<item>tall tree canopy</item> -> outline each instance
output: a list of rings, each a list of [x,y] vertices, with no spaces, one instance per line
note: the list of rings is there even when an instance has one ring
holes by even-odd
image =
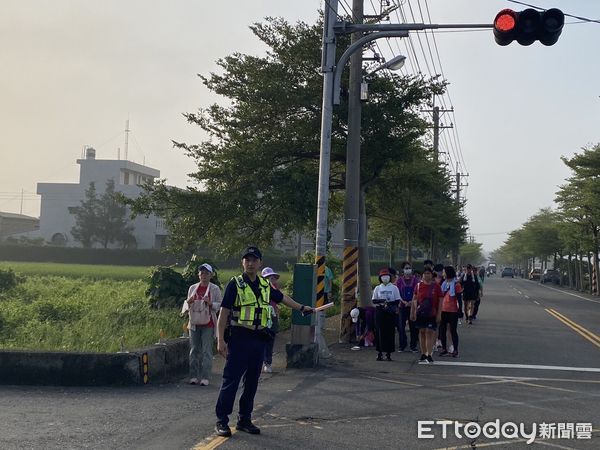
[[[317,69],[320,65],[322,24],[289,23],[282,19],[267,18],[265,22],[250,27],[254,34],[268,49],[265,56],[254,56],[236,53],[218,60],[219,72],[199,76],[206,88],[226,99],[227,103],[215,104],[185,116],[190,123],[198,125],[209,137],[199,144],[175,142],[174,146],[194,159],[197,169],[190,176],[194,183],[185,189],[170,188],[164,180],[147,188],[146,194],[131,203],[135,212],[143,214],[155,213],[165,218],[170,230],[170,246],[176,249],[188,249],[204,244],[223,252],[230,252],[248,242],[264,245],[271,244],[276,230],[285,235],[299,231],[313,231],[316,215],[320,136],[322,78]],[[370,100],[363,106],[361,180],[363,186],[379,178],[390,162],[406,160],[409,153],[417,151],[428,124],[420,117],[420,110],[428,104],[433,95],[443,92],[444,84],[439,81],[410,76],[384,75],[380,72],[370,76]],[[330,223],[340,218],[343,201],[340,193],[344,187],[347,104],[344,98],[334,113],[330,181]],[[342,51],[348,44],[348,38],[341,37],[338,48]]]

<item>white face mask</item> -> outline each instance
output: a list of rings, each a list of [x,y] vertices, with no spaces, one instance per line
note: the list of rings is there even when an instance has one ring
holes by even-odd
[[[405,276],[406,275],[411,275],[412,273],[412,269],[410,268],[406,268],[403,271]]]
[[[383,275],[382,277],[381,275],[381,280],[383,284],[388,284],[390,281],[390,276],[388,275]]]

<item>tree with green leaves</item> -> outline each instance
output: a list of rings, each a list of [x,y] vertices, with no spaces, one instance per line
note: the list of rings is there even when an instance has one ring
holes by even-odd
[[[463,265],[470,264],[477,266],[483,262],[484,258],[482,250],[482,244],[475,242],[471,242],[461,245],[459,251],[461,260],[463,263]]]
[[[97,217],[99,206],[99,200],[96,192],[95,183],[91,182],[88,188],[85,192],[85,200],[80,201],[80,206],[69,208],[69,212],[75,216],[76,225],[71,230],[71,234],[75,240],[79,241],[85,249],[93,246],[95,237],[97,234],[98,224]]]
[[[556,199],[565,220],[579,227],[581,231],[591,239],[591,243],[585,250],[587,254],[592,253],[591,261],[597,275],[599,270],[598,253],[600,242],[600,143],[596,145],[584,148],[582,153],[576,154],[571,158],[561,157],[562,161],[571,169],[572,175],[564,185],[560,186]],[[600,292],[600,287],[597,283],[596,292]]]
[[[276,230],[284,237],[300,232],[312,232],[316,221],[320,136],[322,76],[314,69],[320,65],[322,22],[311,25],[301,22],[292,25],[282,19],[269,18],[264,22],[250,27],[256,37],[268,47],[266,56],[261,57],[235,53],[217,61],[220,72],[200,77],[206,88],[227,100],[226,105],[214,104],[197,112],[184,115],[190,124],[198,125],[209,137],[199,144],[174,143],[175,147],[183,151],[194,160],[197,168],[190,176],[195,183],[185,189],[171,188],[163,181],[147,187],[145,195],[130,202],[135,213],[163,216],[170,230],[170,248],[186,251],[205,244],[222,253],[232,253],[249,242],[264,246],[271,246]],[[361,187],[365,189],[381,176],[382,172],[391,161],[400,160],[420,145],[417,141],[425,134],[428,125],[420,116],[420,110],[427,105],[434,93],[442,93],[444,86],[440,81],[408,76],[384,76],[379,73],[370,76],[370,101],[363,107],[362,136]],[[347,101],[343,97],[342,104],[334,111],[330,176],[329,223],[339,220],[342,212],[346,153]],[[349,38],[340,36],[338,49],[346,48]]]
[[[405,160],[391,162],[383,171],[371,189],[371,199],[368,206],[370,221],[373,228],[373,236],[386,237],[405,245],[408,262],[412,261],[412,251],[414,247],[429,248],[432,233],[437,236],[442,248],[448,250],[464,236],[463,227],[466,223],[451,195],[450,181],[446,172],[435,165],[425,149],[421,148],[413,153],[405,156]],[[442,254],[447,253],[442,249]]]
[[[95,184],[91,182],[85,193],[85,199],[80,202],[80,206],[69,208],[69,212],[75,216],[76,224],[71,230],[71,235],[86,248],[91,248],[96,243],[104,248],[108,248],[110,244],[117,243],[124,247],[131,245],[136,241],[132,233],[134,227],[128,222],[126,207],[120,200],[120,196],[115,191],[115,183],[113,179],[108,179],[105,191],[99,198],[96,192]]]

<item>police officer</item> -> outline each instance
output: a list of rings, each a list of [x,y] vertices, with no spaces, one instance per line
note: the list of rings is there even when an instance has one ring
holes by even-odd
[[[217,423],[215,429],[218,436],[231,437],[231,431],[228,425],[230,415],[233,411],[233,407],[240,380],[244,376],[243,392],[239,401],[239,413],[236,429],[252,434],[260,434],[260,429],[251,422],[254,399],[262,367],[266,342],[272,338],[269,332],[271,317],[270,301],[284,304],[304,314],[312,313],[313,309],[298,303],[280,291],[273,288],[267,280],[258,275],[261,267],[262,255],[257,247],[249,246],[242,255],[243,274],[232,278],[226,287],[217,324],[217,351],[227,359],[223,373],[223,380],[216,406]]]

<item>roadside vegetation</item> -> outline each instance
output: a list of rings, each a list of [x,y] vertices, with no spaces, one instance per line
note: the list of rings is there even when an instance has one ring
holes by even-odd
[[[186,320],[178,315],[182,299],[178,298],[171,308],[153,308],[146,293],[152,268],[138,267],[37,263],[13,263],[1,262],[0,267],[0,348],[8,349],[70,351],[115,352],[121,350],[121,346],[128,350],[151,345],[158,341],[162,329],[165,340],[182,336]],[[283,325],[289,327],[291,311],[283,306],[281,310]],[[237,272],[233,270],[219,271],[220,279],[225,283]],[[288,272],[281,272],[283,286],[292,278]]]

